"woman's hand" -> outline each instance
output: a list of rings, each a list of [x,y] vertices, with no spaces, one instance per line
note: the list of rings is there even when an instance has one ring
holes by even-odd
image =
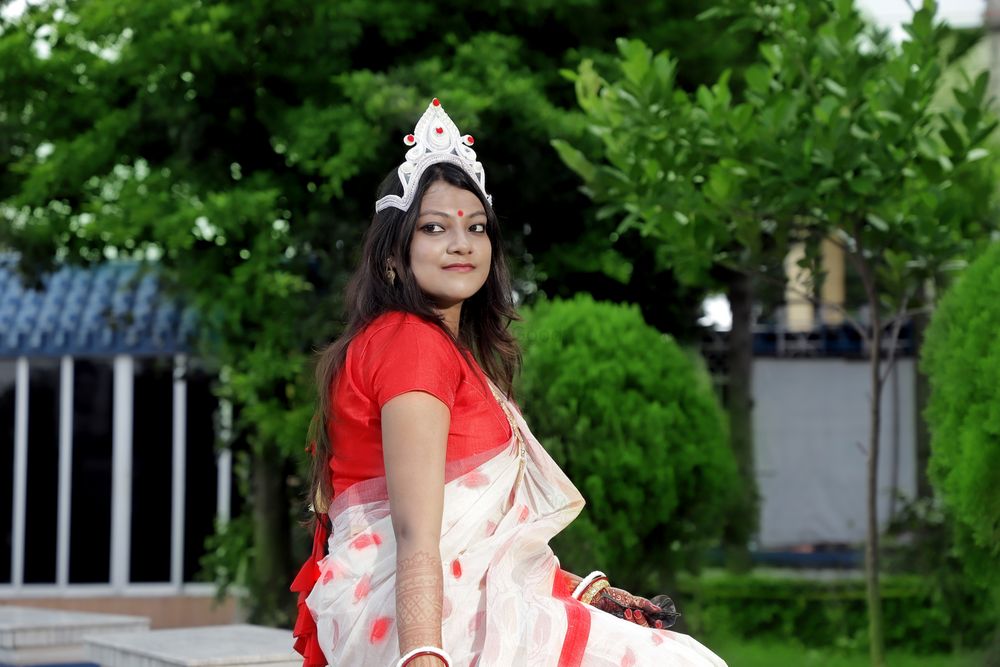
[[[634,595],[622,589],[611,587],[607,587],[600,591],[591,602],[591,605],[605,612],[645,627],[660,628],[667,628],[672,626],[679,615],[673,602],[668,596],[662,595],[654,598],[657,604],[645,598]]]

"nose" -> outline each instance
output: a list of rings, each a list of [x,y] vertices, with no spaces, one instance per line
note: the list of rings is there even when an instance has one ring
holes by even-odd
[[[469,232],[462,229],[457,229],[451,238],[448,249],[449,253],[460,254],[467,254],[471,252],[473,247]]]

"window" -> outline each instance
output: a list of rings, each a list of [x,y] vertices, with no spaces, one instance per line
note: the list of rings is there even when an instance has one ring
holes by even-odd
[[[111,500],[112,429],[113,409],[113,372],[111,359],[80,359],[75,360],[73,414],[73,444],[69,576],[69,583],[108,583],[110,579]]]
[[[24,578],[24,583],[56,583],[56,529],[58,486],[59,442],[59,402],[60,364],[58,359],[37,359],[29,359],[28,417]]]
[[[185,582],[195,581],[200,569],[200,559],[205,552],[205,539],[214,532],[214,523],[216,515],[218,479],[215,444],[215,417],[217,413],[218,401],[211,390],[214,377],[198,369],[190,369],[187,374],[187,439],[184,556],[183,578]]]
[[[196,580],[207,537],[214,532],[220,474],[227,489],[232,475],[227,461],[220,473],[216,450],[218,400],[211,394],[215,376],[191,361],[183,381],[187,401],[175,406],[175,358],[118,358],[0,359],[0,583],[60,591],[64,585],[96,584],[115,587],[149,583],[178,585]],[[27,402],[26,447],[15,452],[17,399]],[[27,392],[18,396],[18,370],[27,373]],[[132,431],[115,444],[116,428],[126,428],[130,418]],[[72,412],[72,424],[61,425],[62,415]],[[175,433],[174,419],[183,419],[182,433]],[[69,441],[60,443],[61,428],[68,428]],[[62,446],[70,446],[72,457],[61,458]],[[15,471],[26,473],[23,486],[15,478]],[[24,516],[12,517],[15,507],[24,507]],[[59,515],[60,503],[69,508],[68,517]],[[72,379],[68,386],[60,386],[70,370]],[[71,393],[70,405],[61,404],[62,397]],[[114,497],[116,479],[123,496]],[[175,439],[183,443],[183,451],[174,447]],[[60,465],[69,478],[60,480]],[[70,484],[68,495],[59,482]]]
[[[130,582],[170,582],[172,474],[173,368],[172,358],[149,358],[134,360],[133,412],[133,455],[130,563]]]

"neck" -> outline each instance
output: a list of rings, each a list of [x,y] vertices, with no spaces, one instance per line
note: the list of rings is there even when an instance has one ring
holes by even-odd
[[[459,327],[461,312],[462,302],[459,302],[454,305],[438,309],[438,311],[444,318],[444,322],[453,335],[457,340],[459,333]]]

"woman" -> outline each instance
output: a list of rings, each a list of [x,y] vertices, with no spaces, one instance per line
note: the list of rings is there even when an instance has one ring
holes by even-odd
[[[532,435],[510,395],[521,355],[506,326],[516,318],[498,224],[469,135],[462,136],[435,98],[404,143],[411,147],[402,166],[384,182],[364,244],[362,261],[348,289],[348,322],[344,335],[323,352],[316,370],[321,395],[315,420],[313,497],[318,519],[313,554],[292,585],[301,602],[295,642],[307,665],[439,667],[443,665],[590,667],[641,665],[716,666],[726,664],[690,637],[667,630],[676,615],[668,597],[646,600],[610,586],[602,572],[581,577],[562,571],[547,542],[579,514],[585,501]]]

